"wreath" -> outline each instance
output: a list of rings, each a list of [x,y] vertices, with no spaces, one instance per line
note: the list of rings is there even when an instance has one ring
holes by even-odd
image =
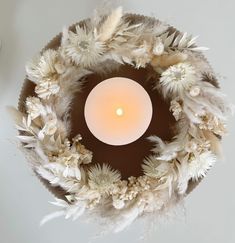
[[[121,6],[107,14],[97,16],[63,30],[59,47],[54,49],[45,49],[35,58],[26,65],[27,78],[36,84],[35,95],[27,97],[24,104],[26,112],[14,110],[16,127],[19,131],[18,137],[20,141],[24,152],[36,174],[52,186],[62,188],[66,193],[66,198],[56,198],[55,205],[61,207],[61,210],[45,217],[42,223],[54,217],[63,215],[67,218],[75,219],[84,213],[102,218],[117,232],[123,229],[139,217],[153,213],[160,214],[164,213],[183,199],[187,192],[189,181],[198,181],[203,178],[215,162],[219,152],[220,138],[226,133],[226,120],[232,109],[219,89],[214,72],[201,52],[207,48],[197,46],[195,38],[179,31],[170,26],[155,19],[146,17],[132,21],[129,14],[123,14]],[[128,64],[137,69],[151,65],[157,78],[154,86],[170,104],[170,110],[177,122],[175,129],[177,135],[169,143],[154,135],[147,138],[154,144],[153,153],[144,159],[142,166],[144,174],[138,177],[131,176],[127,180],[123,180],[119,171],[115,170],[108,164],[97,164],[92,159],[92,152],[84,147],[80,133],[69,141],[70,127],[70,108],[74,95],[82,88],[84,78],[99,67],[107,67],[108,62],[111,69],[117,65]]]

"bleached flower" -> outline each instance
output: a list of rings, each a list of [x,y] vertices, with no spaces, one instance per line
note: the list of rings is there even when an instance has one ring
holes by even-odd
[[[88,164],[92,162],[92,155],[93,155],[91,151],[87,149],[86,149],[84,145],[80,143],[81,138],[82,139],[80,135],[76,135],[78,136],[73,139],[73,143],[71,147],[71,151],[79,153],[79,163],[82,164]]]
[[[68,166],[76,167],[78,164],[79,159],[80,157],[79,153],[71,151],[72,150],[65,150],[63,153],[59,154],[56,160],[57,162],[65,165]]]
[[[194,157],[188,161],[189,165],[188,164],[189,171],[189,175],[192,179],[197,180],[205,176],[209,169],[213,166],[216,161],[216,158],[214,154],[213,155],[211,151],[206,151],[196,156],[192,156]]]
[[[63,177],[68,178],[66,177],[76,178],[77,180],[81,180],[81,172],[78,166],[72,166],[61,163],[61,161],[57,161],[55,162],[51,162],[45,165],[44,164],[44,168],[48,169],[49,170],[54,174],[55,174],[59,175],[60,173]]]
[[[201,153],[209,150],[211,145],[209,141],[205,139],[200,139],[200,140],[193,138],[192,138],[186,143],[185,147],[185,151],[191,153]]]
[[[213,131],[216,134],[220,135],[224,135],[226,132],[226,128],[224,122],[223,122],[217,117],[209,113],[207,113],[207,114],[201,117],[202,121],[199,125],[200,130],[201,129]]]
[[[27,97],[26,102],[26,104],[27,112],[32,120],[38,117],[43,112],[44,108],[39,98],[35,97]]]
[[[53,119],[48,121],[47,122],[44,127],[43,130],[46,135],[52,135],[56,132],[57,128],[57,119]]]
[[[158,39],[157,37],[153,47],[153,54],[159,56],[163,54],[164,50],[164,45],[160,37],[158,37]]]
[[[58,51],[50,49],[47,49],[49,50],[44,51],[41,56],[36,57],[35,59],[27,63],[26,68],[26,72],[30,80],[35,81],[33,82],[37,83],[40,81],[57,81],[60,74],[64,72],[65,68],[59,55]]]
[[[95,164],[97,165],[91,167],[88,172],[89,181],[88,179],[88,181],[90,188],[99,191],[102,193],[108,193],[112,187],[115,182],[119,181],[121,177],[120,173],[116,170],[112,169],[109,165],[103,164],[102,167],[98,164]]]
[[[38,85],[35,87],[35,91],[39,97],[43,99],[47,99],[51,97],[50,96],[55,94],[59,92],[60,88],[60,87],[57,81],[47,81],[41,80],[43,81],[39,81]]]
[[[54,117],[50,117],[45,123],[45,124],[41,130],[40,131],[38,135],[39,138],[43,139],[45,135],[51,136],[54,135],[57,130],[57,119]]]
[[[113,201],[113,205],[116,209],[120,209],[124,207],[125,205],[125,204],[124,200],[118,198],[114,200]]]
[[[155,157],[153,156],[149,156],[148,158],[144,160],[144,164],[142,166],[144,173],[147,176],[159,179],[167,175],[171,169],[171,163],[167,161],[159,160],[155,159]]]
[[[200,91],[200,87],[198,86],[194,86],[190,88],[189,94],[193,97],[195,97],[199,95],[201,90]]]
[[[181,105],[179,100],[175,99],[171,101],[170,106],[170,110],[175,118],[176,120],[177,121],[178,121],[182,113],[183,109],[182,110],[182,105]]]
[[[82,65],[88,67],[96,63],[104,52],[104,46],[102,42],[98,41],[97,36],[91,31],[87,31],[87,29],[83,28],[81,28],[78,24],[76,27],[76,33],[75,33],[71,31],[64,32],[62,44],[63,51],[65,55],[66,56],[72,60],[76,65]]]
[[[58,154],[55,156],[50,155],[50,161],[55,162],[55,163],[60,165],[59,169],[60,168],[62,173],[64,177],[75,177],[80,180],[81,178],[81,172],[80,168],[79,168],[82,163],[84,164],[90,162],[91,162],[90,151],[86,150],[85,147],[80,148],[79,144],[81,144],[76,140],[78,139],[75,139],[71,147],[71,143],[67,140],[68,141],[64,144],[64,148],[60,150]]]
[[[143,42],[138,48],[134,49],[131,53],[132,59],[133,59],[135,63],[137,68],[141,67],[145,67],[147,63],[149,63],[151,59],[150,53],[151,47],[146,41],[143,41]]]
[[[171,66],[165,71],[161,74],[160,83],[163,89],[163,93],[166,95],[171,94],[177,95],[181,95],[184,91],[189,89],[196,81],[196,74],[195,70],[191,64],[185,63],[181,63]]]

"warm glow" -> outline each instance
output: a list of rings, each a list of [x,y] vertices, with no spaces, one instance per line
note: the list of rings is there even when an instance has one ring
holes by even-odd
[[[122,116],[123,114],[124,113],[122,108],[118,108],[116,109],[116,113],[118,116]]]
[[[119,77],[115,77],[103,81],[93,88],[87,98],[84,110],[85,119],[88,127],[91,132],[96,138],[105,143],[112,145],[124,145],[135,141],[142,136],[149,126],[152,116],[152,106],[150,98],[145,89],[138,83],[130,79]]]

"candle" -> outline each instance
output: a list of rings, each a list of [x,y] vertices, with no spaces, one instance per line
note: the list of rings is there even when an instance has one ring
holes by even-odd
[[[105,143],[111,145],[124,145],[135,141],[142,136],[147,129],[151,121],[152,115],[152,106],[150,97],[144,88],[139,84],[131,79],[120,77],[116,77],[107,79],[101,82],[92,89],[87,98],[84,109],[84,114],[87,125],[90,131],[96,138]]]

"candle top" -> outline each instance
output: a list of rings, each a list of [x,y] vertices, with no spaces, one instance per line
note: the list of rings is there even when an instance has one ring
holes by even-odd
[[[103,142],[112,145],[124,145],[133,142],[142,136],[147,129],[151,121],[152,115],[152,107],[151,100],[146,90],[138,83],[130,79],[122,77],[114,77],[101,82],[92,89],[87,98],[84,111],[87,125],[92,134],[98,139]]]

